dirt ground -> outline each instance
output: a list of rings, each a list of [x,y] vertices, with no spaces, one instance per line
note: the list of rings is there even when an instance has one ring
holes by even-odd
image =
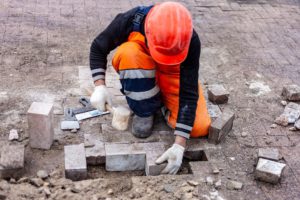
[[[202,44],[200,77],[203,84],[223,83],[230,92],[229,102],[220,109],[229,108],[235,111],[236,117],[233,129],[224,142],[217,146],[218,151],[217,160],[223,170],[217,176],[203,170],[203,175],[190,174],[186,168],[181,171],[181,175],[169,176],[146,177],[143,172],[109,173],[104,170],[104,166],[88,168],[89,181],[73,182],[64,178],[64,161],[63,146],[69,144],[77,144],[83,141],[83,133],[104,133],[100,125],[110,123],[111,115],[84,121],[78,133],[62,132],[59,127],[64,108],[80,106],[77,99],[86,93],[81,90],[85,83],[84,72],[80,66],[89,66],[89,49],[92,41],[109,23],[117,14],[139,5],[147,5],[159,1],[125,0],[120,1],[86,0],[49,0],[45,1],[29,0],[0,0],[0,144],[26,144],[25,173],[22,179],[0,180],[0,199],[39,199],[179,199],[266,199],[270,200],[289,199],[293,200],[300,199],[300,132],[279,126],[274,129],[270,127],[283,110],[281,92],[283,84],[300,84],[300,3],[296,0],[188,0],[181,1],[192,11],[195,28],[200,36]],[[33,101],[53,102],[55,106],[55,141],[50,151],[33,150],[29,146],[26,112]],[[253,175],[256,151],[261,147],[274,147],[279,149],[283,159],[280,161],[287,164],[280,184],[273,185],[256,181]],[[114,100],[119,103],[125,103],[123,98],[118,93],[118,78],[109,63],[107,84],[115,94]],[[156,131],[168,130],[171,135],[157,138],[153,136],[150,141],[172,140],[172,133],[159,119],[156,126]],[[222,180],[222,186],[217,190],[203,181],[208,176]],[[236,180],[243,183],[242,190],[228,190],[225,183],[229,180]],[[38,170],[46,170],[51,176],[37,185],[36,174]],[[20,136],[19,141],[8,142],[8,134],[11,129],[18,129]],[[114,140],[135,142],[136,140],[125,134]],[[192,185],[191,180],[195,181],[200,185]],[[242,133],[246,133],[246,137],[242,137]]]

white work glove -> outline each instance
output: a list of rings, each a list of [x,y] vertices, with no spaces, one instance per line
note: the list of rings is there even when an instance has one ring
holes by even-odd
[[[155,164],[160,164],[166,161],[168,161],[168,163],[166,167],[161,173],[164,174],[176,174],[180,168],[182,163],[183,156],[185,148],[182,146],[178,144],[173,144],[173,146],[167,150],[164,154],[155,161],[157,163]]]
[[[111,98],[109,93],[105,85],[99,85],[101,86],[96,86],[94,91],[90,99],[90,101],[92,105],[93,106],[100,111],[106,111],[106,103],[111,106],[112,104]]]

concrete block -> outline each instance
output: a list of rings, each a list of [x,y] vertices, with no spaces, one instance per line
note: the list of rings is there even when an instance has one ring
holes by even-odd
[[[214,121],[211,125],[210,129],[209,130],[209,134],[208,139],[209,143],[213,143],[216,144],[220,143],[231,130],[233,126],[233,122],[235,117],[235,114],[232,112],[228,110],[227,110],[223,112],[221,116]]]
[[[211,102],[218,104],[223,104],[228,102],[229,94],[229,92],[225,89],[223,85],[217,84],[213,84],[215,85],[209,85],[208,88],[207,93],[208,91],[208,97]]]
[[[159,142],[156,142],[152,143],[143,143],[143,148],[146,153],[146,157],[145,172],[147,176],[155,176],[160,175],[161,171],[166,167],[167,163],[163,163],[159,165],[155,164],[156,159],[164,153],[166,149],[164,143]]]
[[[70,179],[74,181],[82,180],[86,178],[87,176],[87,166],[85,153],[84,144],[82,143],[83,144],[75,145],[64,146],[65,160],[65,174],[66,178]]]
[[[32,148],[45,149],[50,149],[51,145],[52,145],[54,136],[53,121],[53,104],[37,102],[33,102],[35,103],[32,103],[27,113],[29,131],[29,135],[30,145]]]
[[[270,160],[278,161],[280,158],[279,150],[275,148],[259,148],[258,153],[258,158],[262,158]]]
[[[286,99],[292,101],[300,101],[300,87],[297,85],[286,85],[288,86],[284,86],[282,92],[282,96]]]
[[[24,155],[25,149],[24,145],[13,145],[11,146],[3,146],[1,147],[0,158],[0,178],[18,178],[22,176],[24,165]]]
[[[145,151],[141,145],[137,143],[131,144],[106,143],[105,145],[106,159],[106,170],[109,171],[126,171],[143,170],[145,169],[146,155]]]
[[[258,180],[270,183],[277,184],[280,180],[282,173],[286,165],[286,164],[281,163],[265,159],[261,158],[260,158],[256,167],[255,174],[255,178]]]
[[[86,160],[88,165],[100,165],[105,163],[105,147],[104,142],[101,141],[99,135],[84,134],[84,138],[85,140],[84,144],[85,146],[85,150]]]

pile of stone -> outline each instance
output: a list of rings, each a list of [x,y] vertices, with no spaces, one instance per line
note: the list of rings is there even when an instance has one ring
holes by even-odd
[[[300,87],[297,85],[288,85],[283,88],[282,95],[287,101],[292,101],[294,102],[284,103],[283,104],[283,105],[287,104],[283,112],[280,116],[275,119],[275,123],[282,126],[287,126],[291,124],[295,124],[294,125],[291,130],[300,130],[300,105],[297,103],[295,102],[300,101]]]
[[[255,179],[265,182],[275,184],[279,183],[280,180],[284,169],[286,165],[286,164],[278,162],[281,158],[280,154],[278,149],[272,148],[260,148],[258,151],[258,160],[255,171]]]

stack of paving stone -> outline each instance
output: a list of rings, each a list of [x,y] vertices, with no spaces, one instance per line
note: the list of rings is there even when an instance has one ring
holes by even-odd
[[[282,95],[287,101],[292,101],[294,102],[285,103],[283,104],[287,104],[283,112],[280,116],[275,119],[275,123],[280,125],[283,126],[287,126],[291,124],[294,124],[294,128],[293,126],[290,130],[300,130],[300,118],[299,120],[300,114],[300,105],[296,103],[298,101],[299,103],[300,99],[300,87],[297,85],[288,85],[283,88]]]
[[[231,111],[227,109],[225,109],[222,113],[220,110],[218,105],[227,103],[229,99],[229,93],[222,84],[215,84],[213,85],[208,85],[207,90],[208,100],[209,98],[208,107],[209,113],[213,121],[210,128],[209,132],[208,141],[211,143],[218,144],[224,140],[226,136],[231,130],[233,126],[233,122],[235,117],[235,114]],[[218,110],[219,108],[219,112],[215,111],[217,106]],[[211,110],[215,110],[212,113]]]
[[[280,180],[284,169],[286,165],[286,164],[278,162],[281,158],[278,149],[272,148],[260,148],[258,151],[258,160],[257,165],[255,171],[255,179],[266,182],[270,183],[275,184],[279,183]]]

